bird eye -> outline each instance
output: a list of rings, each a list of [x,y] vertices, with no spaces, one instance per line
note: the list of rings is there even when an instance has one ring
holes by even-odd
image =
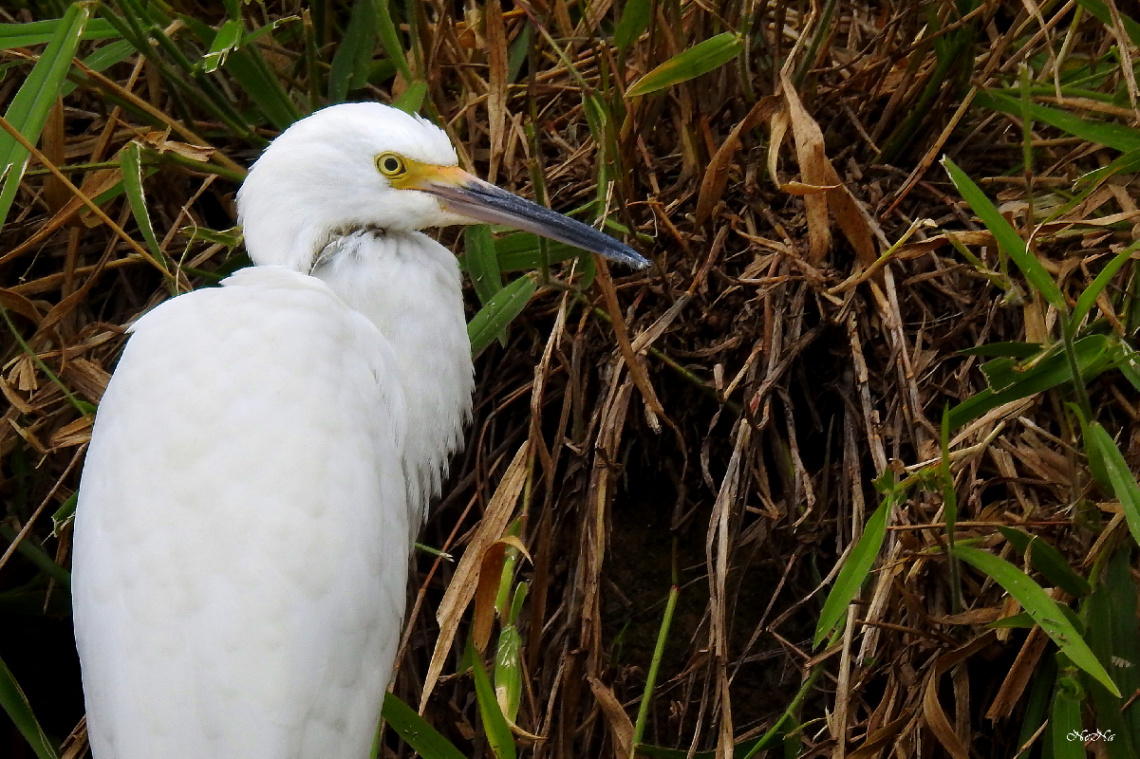
[[[376,160],[376,164],[379,171],[387,177],[395,177],[403,174],[406,170],[405,163],[401,157],[392,153],[385,153],[378,156]]]

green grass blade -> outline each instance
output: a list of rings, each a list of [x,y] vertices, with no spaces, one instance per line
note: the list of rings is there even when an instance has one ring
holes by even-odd
[[[1055,352],[1028,369],[1021,371],[998,392],[988,388],[951,409],[948,419],[952,430],[996,408],[1010,402],[1035,395],[1073,380],[1073,373],[1066,355],[1060,352]],[[1091,335],[1075,341],[1074,350],[1082,381],[1087,381],[1108,366],[1112,358],[1107,338],[1102,335]],[[1007,378],[1000,378],[1004,382]]]
[[[516,719],[521,701],[522,689],[522,675],[520,663],[520,655],[522,643],[521,636],[516,626],[508,623],[501,630],[496,649],[493,676],[496,698],[503,713],[513,723]]]
[[[467,271],[480,302],[485,305],[502,289],[503,285],[494,240],[487,225],[472,225],[465,229],[464,249],[466,254]]]
[[[1135,633],[1137,608],[1136,587],[1130,575],[1129,550],[1116,550],[1109,560],[1104,579],[1087,599],[1083,609],[1087,619],[1087,638],[1090,646],[1124,694],[1131,694],[1140,690],[1140,640]],[[1097,682],[1087,677],[1086,682],[1095,708],[1097,729],[1112,732],[1114,740],[1103,745],[1110,759],[1133,759],[1140,748],[1140,712],[1133,708],[1122,711],[1123,701],[1112,696]]]
[[[74,516],[77,504],[78,496],[77,491],[65,500],[52,515],[52,536],[58,538],[62,529]]]
[[[411,71],[395,24],[391,15],[390,0],[372,0],[375,4],[375,10],[377,29],[381,45],[389,59],[393,61],[405,79],[412,79]]]
[[[236,50],[241,43],[244,31],[242,21],[232,18],[225,21],[217,31],[209,49],[202,59],[201,64],[201,70],[205,73],[213,73],[223,66],[230,53]]]
[[[837,626],[869,574],[884,540],[888,518],[895,499],[888,495],[868,520],[859,541],[853,548],[838,575],[825,603],[818,622],[812,648],[818,648]]]
[[[1078,327],[1086,315],[1091,311],[1096,299],[1107,286],[1112,278],[1140,246],[1140,240],[1133,243],[1111,260],[1090,284],[1079,297],[1070,318],[1074,327]]]
[[[524,275],[503,287],[472,319],[467,326],[473,356],[478,356],[495,339],[502,334],[511,321],[520,314],[537,288],[536,281]]]
[[[258,49],[253,46],[246,46],[234,52],[230,57],[226,69],[234,78],[273,126],[279,130],[283,130],[304,115],[281,85],[279,76],[271,70]]]
[[[101,47],[82,60],[84,66],[96,72],[101,72],[110,67],[127,59],[135,52],[132,44],[126,40],[119,40]],[[63,83],[60,90],[60,95],[65,97],[75,90],[77,85],[72,81],[68,80]],[[92,18],[92,22],[100,20]]]
[[[516,749],[510,727],[501,710],[493,687],[481,661],[472,644],[469,643],[467,654],[472,666],[477,702],[481,719],[492,751],[497,759],[516,759]]]
[[[418,80],[410,83],[405,91],[391,103],[393,106],[408,113],[415,114],[421,109],[428,90],[427,82],[422,80]]]
[[[19,543],[16,550],[25,558],[45,575],[59,582],[66,588],[70,587],[71,579],[70,572],[56,563],[53,557],[47,553],[37,539],[31,535],[27,535]],[[0,523],[0,535],[11,543],[16,540],[18,533],[10,526]]]
[[[391,693],[387,693],[383,702],[382,717],[402,739],[424,759],[464,759],[463,753],[450,742],[431,725],[424,720],[417,712]]]
[[[1103,0],[1077,0],[1077,3],[1107,27],[1112,28],[1114,24],[1111,12]],[[1123,13],[1119,13],[1125,31],[1134,45],[1140,46],[1140,23]]]
[[[1086,754],[1083,740],[1078,737],[1083,734],[1081,689],[1073,679],[1062,670],[1058,677],[1055,689],[1050,725],[1052,741],[1052,759],[1085,759]]]
[[[1035,103],[1030,103],[1024,106],[1019,98],[999,91],[978,92],[974,101],[976,105],[1009,114],[1020,118],[1026,108],[1033,119],[1050,125],[1086,141],[1106,146],[1124,152],[1140,149],[1140,131],[1122,124],[1087,120],[1069,112]]]
[[[1111,484],[1115,496],[1120,501],[1127,525],[1135,541],[1140,545],[1140,488],[1121,452],[1107,431],[1097,422],[1092,422],[1085,425],[1082,420],[1086,453],[1090,458],[1097,457]]]
[[[533,39],[533,26],[529,24],[522,28],[515,40],[511,43],[507,69],[507,81],[512,84],[517,82],[523,65],[530,51]]]
[[[42,55],[12,100],[5,114],[6,120],[32,144],[38,142],[50,109],[59,95],[92,11],[92,5],[85,3],[72,3],[62,18]],[[28,153],[8,132],[0,132],[0,174],[4,182],[0,195],[0,228],[4,225],[27,164]]]
[[[10,23],[0,24],[0,50],[22,47],[28,47],[49,42],[57,31],[64,19],[52,19],[27,23]],[[117,38],[120,34],[110,23],[103,19],[91,19],[81,34],[81,40],[96,40]]]
[[[675,584],[670,588],[652,659],[647,673],[645,687],[634,728],[633,745],[636,749],[642,742],[661,662],[669,636],[669,632],[679,596],[680,587]]]
[[[344,102],[349,92],[362,87],[366,84],[373,50],[378,31],[376,3],[365,1],[354,3],[351,15],[342,40],[335,53],[330,68],[328,88],[328,99],[331,104]]]
[[[1015,566],[999,557],[984,551],[959,545],[955,547],[954,554],[964,561],[990,577],[1009,593],[1032,616],[1034,620],[1072,662],[1102,684],[1113,694],[1119,696],[1120,692],[1088,645],[1054,600],[1036,583]]]
[[[143,185],[143,177],[139,143],[132,142],[120,153],[120,160],[124,190],[137,225],[147,245],[155,259],[166,264],[166,258],[159,245],[147,208]]]
[[[1079,597],[1087,596],[1092,591],[1089,583],[1072,569],[1058,550],[1042,539],[1015,528],[1003,526],[997,528],[1019,554],[1029,554],[1030,563],[1052,584],[1070,594]]]
[[[623,7],[621,18],[615,29],[613,41],[615,46],[620,50],[624,50],[634,43],[647,29],[651,17],[652,7],[652,0],[628,0]]]
[[[1031,742],[1045,721],[1051,695],[1056,678],[1056,666],[1055,657],[1043,657],[1034,675],[1027,703],[1023,715],[1018,739],[1016,745],[1023,746]],[[1034,750],[1031,745],[1027,750],[1016,755],[1013,759],[1026,759]]]
[[[1025,242],[977,185],[948,157],[943,157],[942,164],[958,191],[993,235],[997,241],[1026,277],[1029,282],[1048,302],[1064,313],[1066,306],[1063,295],[1054,280],[1035,255],[1028,251]]]
[[[1043,346],[1039,343],[1017,342],[996,342],[981,345],[959,351],[959,355],[987,357],[1007,357],[1021,359],[1032,358],[1041,352]]]
[[[962,607],[962,597],[960,579],[960,568],[957,560],[952,553],[955,543],[958,512],[954,479],[950,466],[950,439],[949,406],[944,406],[940,427],[940,461],[938,467],[938,479],[943,498],[943,509],[947,544],[951,551],[949,558],[949,575],[953,611],[958,614]]]
[[[533,234],[524,232],[517,232],[503,235],[495,239],[495,244],[500,272],[532,271],[541,268],[543,263],[542,242],[545,241]],[[581,250],[572,246],[552,241],[548,241],[546,263],[553,264],[584,256]]]
[[[38,759],[58,759],[58,755],[36,719],[27,698],[4,661],[0,659],[0,705],[31,747]]]
[[[626,98],[641,96],[662,90],[674,85],[689,81],[708,73],[733,60],[744,47],[743,39],[738,35],[730,32],[724,32],[700,43],[689,49],[669,59],[646,74],[629,88]]]

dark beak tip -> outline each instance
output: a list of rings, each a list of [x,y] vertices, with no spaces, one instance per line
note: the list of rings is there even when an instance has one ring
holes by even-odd
[[[602,254],[604,256],[638,271],[648,268],[653,262],[638,253],[628,246],[622,245],[608,254]]]

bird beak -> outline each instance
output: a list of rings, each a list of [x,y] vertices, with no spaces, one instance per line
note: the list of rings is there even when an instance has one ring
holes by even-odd
[[[575,220],[503,190],[456,167],[433,167],[431,172],[425,171],[414,188],[436,197],[447,211],[477,222],[503,225],[525,231],[595,253],[638,269],[649,266],[650,262],[634,250],[611,237]]]

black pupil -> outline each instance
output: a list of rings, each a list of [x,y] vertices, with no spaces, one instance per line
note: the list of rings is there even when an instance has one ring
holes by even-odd
[[[394,158],[390,157],[385,159],[384,163],[385,169],[389,172],[395,172],[399,169],[400,163]]]

